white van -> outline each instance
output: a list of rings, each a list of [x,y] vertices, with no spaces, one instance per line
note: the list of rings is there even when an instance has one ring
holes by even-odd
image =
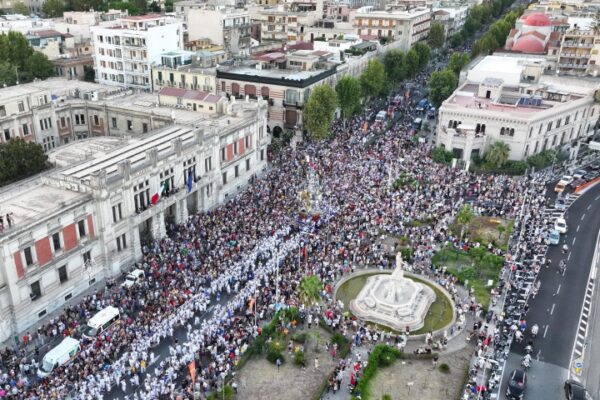
[[[375,122],[383,122],[386,120],[387,116],[387,115],[386,111],[382,110],[381,112],[380,110],[376,116]]]
[[[139,269],[136,269],[127,275],[123,283],[122,284],[123,287],[129,288],[133,286],[134,284],[139,283],[140,280],[144,278],[145,275],[143,270]]]
[[[83,333],[84,338],[93,339],[98,335],[104,332],[120,320],[120,314],[118,309],[112,306],[108,306],[97,313],[87,322],[87,325]]]
[[[43,378],[48,376],[55,368],[68,364],[77,357],[81,350],[80,341],[70,337],[66,337],[62,342],[51,350],[44,356],[41,364],[37,372],[38,377]]]

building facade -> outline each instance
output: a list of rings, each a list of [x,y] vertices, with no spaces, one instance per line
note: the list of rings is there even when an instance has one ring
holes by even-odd
[[[67,305],[69,300],[106,278],[119,276],[122,271],[141,259],[142,245],[152,239],[165,236],[167,224],[185,221],[189,214],[210,209],[240,191],[253,176],[260,173],[267,165],[267,146],[271,142],[266,128],[267,112],[266,102],[261,100],[253,102],[229,102],[226,106],[225,115],[189,126],[172,125],[146,135],[134,134],[127,138],[99,137],[72,143],[51,153],[50,157],[58,169],[30,179],[27,185],[15,184],[0,192],[4,212],[12,213],[14,224],[0,234],[0,340],[4,340],[36,323],[40,318]],[[167,187],[157,204],[151,204],[151,197],[162,186]]]
[[[379,11],[357,12],[354,19],[354,25],[356,32],[359,36],[374,36],[378,38],[385,38],[398,43],[397,47],[406,51],[410,49],[413,44],[428,37],[431,23],[431,11],[428,9],[413,9],[408,11]]]
[[[600,110],[600,104],[595,102],[594,95],[598,87],[598,83],[576,81],[570,78],[543,75],[541,70],[545,67],[540,63],[537,78],[530,65],[523,69],[522,79],[518,82],[511,82],[509,78],[502,79],[501,71],[477,81],[471,79],[477,75],[473,74],[442,105],[439,109],[436,144],[454,153],[457,158],[467,161],[476,156],[484,156],[490,145],[498,141],[506,143],[510,149],[509,160],[522,160],[546,150],[552,149],[573,155],[578,141],[587,138],[594,133]]]
[[[151,89],[151,64],[160,62],[161,54],[183,48],[183,33],[182,24],[167,17],[158,15],[146,15],[120,19],[114,27],[92,27],[92,42],[94,49],[94,66],[96,73],[96,82],[108,85],[146,89]]]
[[[239,9],[235,9],[220,7],[207,7],[200,9],[189,9],[187,17],[188,31],[188,40],[192,41],[203,38],[208,38],[213,44],[223,46],[225,50],[229,52],[233,55],[247,55],[250,53],[251,37],[251,30],[250,17],[247,10]]]
[[[572,29],[563,34],[558,54],[557,69],[559,73],[563,73],[577,75],[590,75],[597,76],[600,71],[600,31]]]

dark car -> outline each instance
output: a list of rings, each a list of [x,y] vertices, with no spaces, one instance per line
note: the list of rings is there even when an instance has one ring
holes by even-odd
[[[600,171],[600,162],[596,161],[588,166],[588,169],[592,171],[596,171],[596,172]]]
[[[587,174],[583,176],[583,179],[586,181],[590,181],[598,177],[598,173],[594,172],[588,172]]]
[[[587,391],[582,384],[574,380],[567,380],[564,385],[565,394],[566,400],[591,400],[591,396],[587,392]]]
[[[527,381],[527,377],[525,371],[519,369],[515,369],[510,375],[510,376],[506,393],[507,398],[512,399],[523,399]]]
[[[583,179],[574,179],[570,184],[569,186],[573,189],[575,189],[582,185],[586,183],[587,182]]]

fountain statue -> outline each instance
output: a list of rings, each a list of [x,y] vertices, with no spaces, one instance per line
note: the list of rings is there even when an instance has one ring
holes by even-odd
[[[351,301],[349,305],[351,311],[358,317],[365,320],[387,326],[398,331],[404,331],[407,326],[413,331],[423,327],[425,318],[430,306],[436,298],[435,292],[428,286],[404,277],[404,263],[399,252],[396,257],[396,267],[391,274],[383,273],[370,276],[356,298]]]

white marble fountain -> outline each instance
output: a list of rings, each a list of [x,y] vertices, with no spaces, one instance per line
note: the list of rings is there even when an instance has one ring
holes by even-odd
[[[354,315],[364,320],[387,326],[398,331],[404,331],[408,325],[412,332],[423,327],[425,318],[430,306],[436,299],[435,291],[428,286],[404,277],[403,264],[400,252],[396,257],[396,269],[390,274],[377,274],[369,277],[357,297],[350,302],[349,306]]]

